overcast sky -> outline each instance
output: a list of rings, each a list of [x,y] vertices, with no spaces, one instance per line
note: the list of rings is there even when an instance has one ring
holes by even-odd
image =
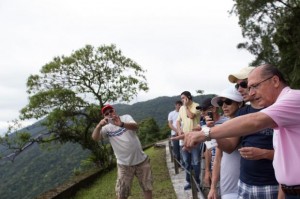
[[[228,82],[227,75],[248,65],[254,57],[246,51],[236,49],[238,43],[244,41],[236,16],[230,16],[228,12],[233,6],[233,0],[219,0],[215,1],[193,0],[182,1],[176,0],[154,0],[148,1],[136,0],[6,0],[0,0],[0,23],[1,27],[0,40],[0,65],[1,69],[0,78],[0,132],[5,131],[8,121],[18,118],[19,112],[28,102],[26,90],[26,81],[30,74],[38,74],[42,66],[56,56],[69,55],[75,50],[82,48],[87,44],[95,46],[115,44],[123,53],[127,57],[131,58],[147,70],[146,75],[150,90],[146,93],[140,93],[132,103],[146,100],[161,96],[170,96],[179,95],[183,90],[188,90],[194,95],[198,89],[204,90],[206,95],[212,93],[218,94],[222,89],[232,85]]]

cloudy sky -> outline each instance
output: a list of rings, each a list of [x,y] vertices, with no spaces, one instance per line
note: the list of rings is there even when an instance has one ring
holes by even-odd
[[[0,132],[5,131],[8,122],[18,117],[20,109],[24,107],[28,102],[26,90],[26,81],[30,74],[38,74],[43,65],[52,60],[54,56],[69,55],[74,51],[81,48],[88,44],[95,46],[114,44],[121,50],[125,56],[131,58],[147,70],[146,75],[150,90],[146,93],[141,93],[134,99],[132,103],[146,100],[161,96],[171,96],[178,95],[185,90],[189,90],[193,95],[197,89],[205,90],[205,94],[218,93],[226,87],[231,86],[227,79],[228,74],[235,72],[249,64],[254,57],[246,51],[236,49],[237,44],[243,40],[236,16],[230,16],[228,12],[233,6],[233,0],[219,0],[215,1],[193,0],[182,1],[176,0],[154,0],[148,1],[136,0],[18,0],[0,0],[0,22],[1,26],[0,43],[0,65],[1,69],[0,78]]]

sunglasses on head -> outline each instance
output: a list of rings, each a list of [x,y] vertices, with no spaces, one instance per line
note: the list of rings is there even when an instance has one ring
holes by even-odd
[[[221,108],[225,102],[226,105],[231,105],[233,101],[233,100],[226,98],[225,100],[221,100],[221,99],[217,101],[217,103]]]
[[[104,116],[108,116],[111,112],[112,114],[114,110],[112,109],[108,110],[107,112],[105,112]]]
[[[248,81],[243,81],[241,82],[236,84],[235,87],[237,89],[239,89],[239,87],[246,88],[248,87],[247,82]]]

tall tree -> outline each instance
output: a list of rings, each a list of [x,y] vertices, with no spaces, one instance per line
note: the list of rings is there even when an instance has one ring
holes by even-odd
[[[292,87],[300,87],[300,38],[300,0],[295,0],[234,0],[235,3],[232,12],[236,14],[239,18],[239,24],[242,29],[242,36],[247,39],[247,41],[238,45],[238,48],[243,48],[248,50],[251,54],[255,55],[255,59],[251,65],[256,65],[267,62],[278,66],[285,75]]]
[[[106,144],[94,142],[91,138],[91,133],[96,124],[100,121],[101,117],[100,111],[105,103],[122,102],[129,102],[140,91],[148,91],[148,86],[144,75],[145,71],[135,62],[129,58],[123,56],[121,50],[118,50],[115,45],[105,45],[95,48],[91,45],[87,45],[83,48],[75,51],[69,56],[56,57],[50,62],[43,66],[39,74],[29,76],[27,83],[27,91],[29,95],[29,103],[22,109],[20,118],[24,120],[34,118],[38,119],[42,118],[46,118],[43,123],[48,129],[51,136],[46,139],[51,140],[56,140],[63,143],[68,142],[75,142],[81,144],[83,148],[91,150],[95,156],[102,160],[108,159]],[[35,141],[45,141],[45,138],[40,139]]]

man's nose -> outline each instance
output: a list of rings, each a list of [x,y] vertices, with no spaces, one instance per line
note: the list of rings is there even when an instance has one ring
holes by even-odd
[[[256,92],[255,93],[255,89],[250,89],[248,93],[250,97],[251,96],[254,96]]]

